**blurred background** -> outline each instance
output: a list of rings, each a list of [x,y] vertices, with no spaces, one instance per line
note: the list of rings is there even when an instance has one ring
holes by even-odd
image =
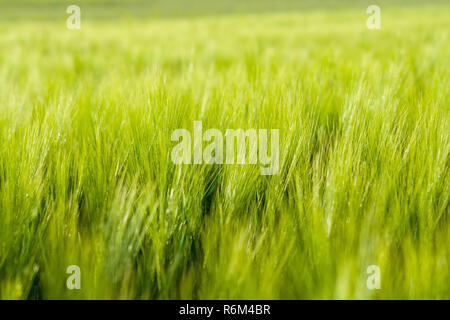
[[[385,7],[387,6],[448,5],[449,0],[317,0],[188,0],[68,0],[0,0],[0,19],[4,20],[31,19],[66,19],[65,15],[61,15],[69,5],[75,4],[81,6],[83,11],[83,20],[128,17],[156,18],[161,17],[191,16],[238,13],[255,13],[318,10],[334,10],[358,7],[366,8],[370,5],[374,4]]]

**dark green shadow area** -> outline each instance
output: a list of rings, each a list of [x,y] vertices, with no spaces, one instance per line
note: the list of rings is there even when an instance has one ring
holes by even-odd
[[[0,21],[37,20],[62,20],[66,18],[66,8],[70,5],[75,4],[81,7],[83,18],[89,20],[98,20],[124,18],[138,18],[142,19],[151,18],[186,17],[208,15],[284,12],[290,12],[310,10],[320,10],[324,11],[359,7],[363,10],[373,3],[381,7],[394,6],[424,6],[449,5],[448,0],[365,0],[221,0],[193,0],[189,1],[183,0],[67,0],[58,1],[54,0],[14,0],[0,0]]]

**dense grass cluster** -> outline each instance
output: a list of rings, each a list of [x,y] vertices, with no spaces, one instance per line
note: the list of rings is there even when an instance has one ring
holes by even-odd
[[[449,7],[383,8],[382,31],[367,30],[365,7],[344,10],[232,15],[152,20],[133,19],[84,22],[80,31],[69,31],[61,21],[0,22],[0,298],[101,298],[161,299],[174,298],[343,298],[450,298],[450,194]],[[174,165],[170,159],[172,130],[183,128],[192,129],[194,120],[202,120],[204,128],[280,129],[280,175],[261,177],[258,165]],[[66,267],[79,264],[82,274],[82,290],[66,289]],[[378,265],[381,270],[381,290],[367,290],[367,266]]]

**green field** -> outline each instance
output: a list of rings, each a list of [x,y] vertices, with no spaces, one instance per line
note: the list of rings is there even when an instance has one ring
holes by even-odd
[[[0,1],[0,299],[450,299],[450,59],[450,5],[442,1],[381,1],[381,30],[367,30],[367,1],[224,1],[162,2],[79,1],[82,11],[82,30],[67,30],[65,2],[31,1]],[[182,127],[191,130],[198,119],[207,128],[280,129],[280,174],[262,177],[259,165],[173,165],[171,132]],[[77,264],[81,270],[81,290],[68,290],[66,267]],[[366,284],[370,264],[380,266],[381,289],[370,291]]]

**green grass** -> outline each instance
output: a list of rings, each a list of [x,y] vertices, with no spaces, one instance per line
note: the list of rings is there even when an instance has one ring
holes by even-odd
[[[64,20],[0,20],[0,299],[111,299],[266,299],[378,299],[413,298],[450,299],[450,195],[449,6],[382,7],[382,30],[367,30],[365,6],[349,8],[256,14],[247,13],[162,19],[92,19],[82,23],[82,31],[67,31]],[[280,129],[280,175],[261,176],[257,165],[174,165],[170,159],[172,131],[179,128],[192,129],[194,120],[202,120],[204,128]],[[81,290],[66,289],[66,268],[70,265],[81,266]],[[381,270],[381,290],[371,290],[366,287],[368,265],[378,265]]]

